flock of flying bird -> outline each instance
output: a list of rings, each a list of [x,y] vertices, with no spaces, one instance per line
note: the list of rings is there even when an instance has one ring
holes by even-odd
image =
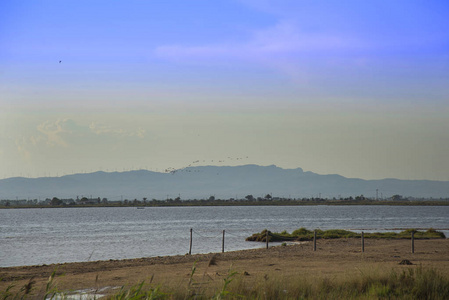
[[[176,169],[171,167],[165,169],[165,173],[169,173],[174,174],[179,171],[182,171],[191,172],[193,171],[186,168],[192,167],[192,164],[197,164],[201,161],[199,160],[195,160],[197,161],[193,161],[192,163],[185,167]],[[242,160],[245,158],[240,157],[239,158],[235,158],[235,160]],[[218,160],[218,163],[223,163],[226,161],[224,160]],[[234,158],[230,157],[227,158],[234,161]],[[61,64],[63,60],[59,60],[59,64]],[[192,172],[200,172],[197,170]],[[248,156],[246,156],[246,159],[248,159]],[[204,159],[202,162],[206,162]],[[214,162],[214,160],[211,160],[211,162]]]
[[[176,173],[177,172],[183,172],[181,171],[190,172],[201,172],[198,170],[192,170],[187,168],[194,166],[192,165],[200,163],[200,160],[196,160],[192,162],[192,163],[185,167],[176,169],[171,167],[165,169],[165,173],[171,173],[172,175]],[[246,159],[242,157],[236,158],[228,157],[228,159],[233,160],[241,160]],[[220,163],[224,163],[226,161],[224,160],[219,160],[216,162]],[[205,160],[201,161],[203,162],[203,163],[207,161]],[[211,162],[214,162],[214,160],[211,160]],[[248,156],[245,158],[248,159]]]

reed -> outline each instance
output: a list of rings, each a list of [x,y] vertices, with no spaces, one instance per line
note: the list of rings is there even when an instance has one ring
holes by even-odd
[[[188,283],[183,286],[173,287],[157,285],[153,285],[151,280],[147,283],[143,282],[127,288],[124,287],[114,294],[105,297],[105,299],[124,300],[157,299],[276,299],[437,299],[449,299],[449,278],[432,269],[428,269],[418,266],[383,271],[380,267],[376,269],[362,270],[357,274],[335,277],[324,276],[316,278],[311,278],[304,274],[292,277],[287,277],[282,275],[268,274],[255,278],[236,272],[231,267],[225,276],[212,282],[210,278],[202,277],[201,282],[197,282],[193,278],[197,269],[194,263]],[[33,279],[17,293],[11,293],[10,288],[0,293],[0,299],[6,300],[27,299],[67,299],[66,295],[55,288],[53,273],[44,292],[35,294],[32,288],[33,284]]]
[[[449,278],[445,277],[432,269],[426,269],[419,267],[403,269],[399,271],[395,270],[386,271],[378,270],[372,270],[344,278],[334,278],[324,276],[320,278],[309,278],[305,275],[300,275],[293,277],[287,277],[271,274],[254,279],[248,280],[246,276],[230,270],[219,287],[211,288],[210,285],[193,294],[189,292],[188,288],[169,291],[161,295],[162,298],[137,298],[141,299],[392,299],[449,299]]]

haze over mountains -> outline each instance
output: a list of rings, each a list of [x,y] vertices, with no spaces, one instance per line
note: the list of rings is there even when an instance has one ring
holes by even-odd
[[[14,177],[0,180],[0,199],[42,199],[56,197],[60,198],[93,197],[106,198],[111,201],[125,199],[163,199],[180,197],[182,199],[207,199],[211,196],[222,199],[236,198],[241,199],[250,194],[256,197],[264,197],[267,193],[275,197],[302,198],[320,197],[325,198],[354,197],[360,195],[372,198],[388,198],[396,194],[406,197],[441,198],[449,198],[449,181],[407,180],[390,179],[374,180],[365,180],[345,177],[338,175],[321,175],[311,172],[304,172],[301,168],[293,169],[284,169],[274,166],[242,165],[244,166],[206,166],[190,167],[168,173],[161,173],[144,170],[106,173],[101,171],[92,173],[67,175],[60,177],[48,177],[32,178]]]

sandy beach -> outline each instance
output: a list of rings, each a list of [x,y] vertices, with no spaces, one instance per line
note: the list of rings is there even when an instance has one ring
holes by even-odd
[[[317,240],[317,250],[313,252],[313,242],[307,242],[284,246],[229,252],[191,255],[87,262],[47,265],[0,268],[0,291],[5,291],[8,286],[13,285],[16,291],[32,280],[36,282],[34,286],[34,292],[44,291],[50,274],[57,272],[53,282],[59,291],[77,291],[86,289],[99,290],[106,288],[110,292],[116,287],[133,285],[142,281],[169,286],[186,285],[190,278],[192,267],[196,267],[195,276],[199,281],[222,282],[230,269],[250,281],[269,276],[291,276],[302,274],[310,278],[319,277],[339,278],[363,273],[368,270],[388,270],[421,266],[435,269],[444,274],[449,275],[449,239],[415,240],[415,253],[411,254],[411,240],[365,239],[365,250],[362,254],[360,239],[336,239],[334,240]],[[400,261],[409,260],[414,265],[401,265]],[[210,265],[210,261],[213,256],[215,264]]]

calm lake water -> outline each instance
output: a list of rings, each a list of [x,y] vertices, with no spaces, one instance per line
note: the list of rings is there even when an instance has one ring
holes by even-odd
[[[138,209],[132,207],[114,208],[57,208],[35,209],[0,209],[0,267],[117,259],[186,254],[189,250],[190,228],[193,228],[193,242],[192,253],[221,252],[222,242],[222,231],[225,230],[225,251],[264,247],[262,243],[245,242],[245,238],[264,229],[279,232],[286,230],[290,232],[301,227],[309,229],[344,229],[358,231],[398,231],[409,228],[433,228],[443,231],[449,238],[449,206],[430,207],[422,206],[405,207],[401,206],[290,206],[286,207],[242,206],[233,207],[161,207]]]

